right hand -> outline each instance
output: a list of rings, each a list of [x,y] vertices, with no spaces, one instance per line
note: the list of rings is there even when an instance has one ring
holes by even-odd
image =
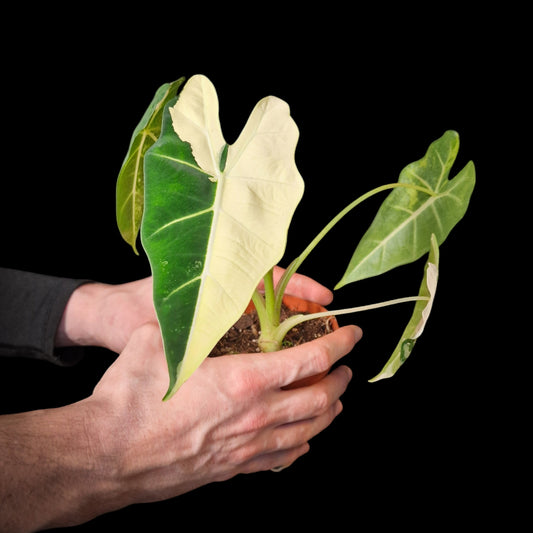
[[[352,350],[362,333],[356,326],[347,326],[312,342],[279,352],[257,355],[246,354],[207,358],[188,380],[169,401],[163,403],[162,398],[168,386],[168,373],[158,326],[150,322],[136,330],[122,353],[104,375],[89,400],[94,407],[92,419],[97,444],[107,457],[106,475],[114,476],[113,485],[121,487],[121,498],[115,491],[116,508],[135,503],[167,499],[214,481],[226,480],[240,473],[250,473],[289,465],[309,450],[308,441],[328,426],[342,410],[340,396],[344,393],[351,378],[351,370],[341,365],[316,384],[293,390],[281,389],[294,381],[323,372]]]

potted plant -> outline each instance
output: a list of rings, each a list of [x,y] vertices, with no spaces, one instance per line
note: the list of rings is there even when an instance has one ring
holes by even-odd
[[[186,81],[182,78],[159,89],[134,133],[117,182],[117,222],[123,237],[135,250],[138,233],[152,268],[155,306],[160,325],[169,371],[170,384],[165,399],[170,398],[208,355],[217,342],[243,313],[251,299],[259,315],[261,335],[258,342],[263,351],[279,350],[289,330],[300,323],[324,315],[331,316],[405,302],[416,302],[412,315],[399,342],[383,369],[372,381],[392,376],[409,355],[427,320],[433,303],[438,278],[439,246],[466,212],[475,182],[474,164],[470,162],[451,180],[449,174],[458,152],[459,138],[457,132],[449,131],[430,145],[424,157],[403,168],[398,181],[375,188],[355,200],[338,213],[288,267],[275,286],[272,270],[283,255],[291,218],[303,194],[304,184],[295,164],[294,155],[299,133],[285,102],[272,96],[263,99],[256,105],[237,141],[230,146],[224,141],[218,117],[218,98],[214,87],[206,77],[197,75]],[[365,200],[385,191],[389,191],[370,226],[358,244],[346,270],[334,289],[380,274],[428,255],[418,295],[353,308],[294,315],[281,322],[280,315],[284,292],[291,277],[335,224]],[[264,280],[264,293],[257,290],[260,280]]]

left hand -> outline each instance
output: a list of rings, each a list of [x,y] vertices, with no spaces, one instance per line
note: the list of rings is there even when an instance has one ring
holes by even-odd
[[[56,337],[56,346],[62,346],[80,345],[87,346],[100,346],[119,353],[123,350],[135,329],[148,322],[157,322],[152,296],[152,278],[148,277],[137,281],[114,285],[99,283],[89,283],[82,285],[75,290],[69,299],[61,320]]]
[[[333,293],[324,286],[307,276],[296,273],[291,278],[287,286],[286,293],[287,294],[305,299],[319,304],[325,306],[330,304],[333,299]],[[276,266],[274,269],[274,285],[276,285],[286,269]],[[260,288],[262,285],[262,281],[259,286]]]
[[[148,277],[137,281],[116,285],[100,283],[90,283],[80,286],[72,295],[65,309],[56,337],[56,346],[80,345],[104,347],[119,353],[124,349],[134,330],[145,323],[157,321],[153,304],[152,285],[152,278]],[[286,293],[325,305],[332,301],[333,296],[330,290],[308,277],[295,273],[288,285]],[[275,266],[274,273],[274,281],[277,282],[285,270]]]

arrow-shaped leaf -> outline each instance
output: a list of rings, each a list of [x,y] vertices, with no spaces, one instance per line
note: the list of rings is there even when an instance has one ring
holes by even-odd
[[[390,358],[379,374],[369,381],[374,382],[385,378],[392,377],[409,356],[417,340],[423,332],[426,323],[429,317],[435,295],[438,278],[439,260],[439,249],[435,235],[432,235],[429,256],[426,264],[424,277],[418,295],[429,299],[418,301],[416,304],[411,318],[404,331],[402,336]]]
[[[163,110],[168,101],[175,97],[178,90],[186,78],[181,78],[173,82],[162,85],[157,91],[139,123],[133,132],[129,148],[118,176],[116,188],[116,213],[117,223],[121,234],[125,241],[131,245],[135,253],[137,253],[136,242],[140,227],[144,205],[144,157],[147,150],[155,143],[160,133]]]
[[[393,190],[384,201],[370,226],[357,247],[346,271],[336,288],[358,280],[378,275],[399,266],[416,260],[428,252],[431,235],[435,233],[439,246],[445,240],[451,230],[465,214],[475,182],[474,164],[470,162],[450,181],[448,177],[459,148],[459,137],[455,131],[447,131],[442,137],[431,144],[425,156],[420,160],[410,164],[401,171],[399,182],[413,185],[426,189],[430,194],[415,189],[400,187]]]
[[[166,399],[170,398],[206,357],[216,343],[243,313],[260,279],[282,258],[291,217],[303,193],[303,181],[293,160],[299,132],[285,102],[274,97],[265,98],[256,105],[237,141],[229,147],[224,140],[219,123],[217,94],[211,82],[203,76],[194,76],[185,85],[175,105],[165,112],[161,136],[145,157],[145,210],[141,230],[142,242],[151,264],[154,287],[154,302],[162,332],[170,379]]]

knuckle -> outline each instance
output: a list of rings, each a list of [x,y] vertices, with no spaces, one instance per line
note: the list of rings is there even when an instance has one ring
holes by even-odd
[[[161,336],[159,327],[157,323],[153,322],[147,322],[140,326],[133,332],[132,337],[132,342],[138,343],[159,342]]]
[[[257,445],[252,442],[244,444],[234,449],[231,453],[228,458],[229,462],[234,465],[241,465],[250,461],[260,454],[260,451]]]
[[[319,414],[324,412],[331,406],[331,401],[329,393],[327,389],[322,386],[316,392],[313,397],[313,410],[315,414]]]
[[[331,364],[331,351],[328,345],[324,344],[320,344],[317,346],[315,346],[312,354],[312,358],[313,369],[318,373],[326,371],[330,368]]]
[[[254,454],[249,446],[242,446],[233,451],[228,459],[231,464],[236,465],[240,465],[248,461],[252,458]]]
[[[266,406],[261,404],[256,406],[248,411],[244,419],[241,430],[244,433],[254,433],[259,431],[268,426],[270,422],[270,417],[269,410]]]
[[[275,450],[279,451],[292,449],[306,443],[313,436],[308,424],[298,425],[279,432],[275,437]]]
[[[250,396],[251,386],[251,381],[250,376],[240,370],[236,370],[229,375],[228,383],[230,383],[231,387],[228,392],[230,393],[233,400],[236,401],[241,401],[246,398]]]
[[[233,395],[236,400],[244,401],[248,401],[261,393],[264,387],[262,375],[261,374],[254,365],[244,364],[235,364],[228,380],[231,385],[231,390]],[[232,362],[237,363],[238,356],[228,356],[234,358]],[[245,362],[249,363],[250,361]]]

